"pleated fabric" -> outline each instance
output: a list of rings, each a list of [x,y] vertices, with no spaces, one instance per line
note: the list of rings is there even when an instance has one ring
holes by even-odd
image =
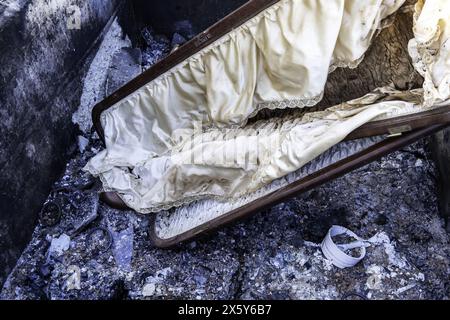
[[[428,106],[445,101],[450,98],[450,1],[446,0],[419,0],[416,4],[415,8],[414,23],[414,31],[415,37],[409,42],[409,51],[414,64],[416,68],[424,78],[424,95],[425,105]]]
[[[245,124],[249,118],[263,108],[304,107],[313,105],[320,101],[329,72],[338,67],[355,67],[362,59],[383,20],[397,10],[405,1],[387,0],[282,0],[120,102],[102,114],[102,123],[105,132],[106,148],[90,161],[85,169],[101,179],[105,190],[117,192],[129,206],[139,212],[147,213],[185,204],[200,198],[209,197],[226,200],[256,190],[265,184],[296,170],[332,146],[341,141],[351,132],[368,121],[416,111],[424,106],[421,99],[427,94],[420,91],[401,93],[385,88],[356,100],[333,107],[322,112],[306,113],[301,117],[258,122],[250,126]],[[440,84],[447,74],[443,76],[425,62],[426,72],[430,77],[445,101],[445,91]],[[421,30],[419,14],[425,12],[428,2],[416,5],[416,30]],[[443,53],[446,49],[445,31],[438,42]],[[449,61],[436,58],[434,65]],[[423,56],[422,49],[417,45],[418,56]],[[438,2],[441,6],[446,9],[445,1]]]

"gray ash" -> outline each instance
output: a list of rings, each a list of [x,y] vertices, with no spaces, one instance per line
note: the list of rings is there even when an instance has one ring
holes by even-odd
[[[144,69],[147,69],[160,60],[169,54],[171,50],[171,42],[166,36],[158,34],[150,27],[147,27],[142,30],[141,34],[144,41],[144,46],[142,54],[142,61]]]
[[[186,20],[174,22],[173,28],[174,32],[170,37],[158,33],[150,26],[145,27],[141,32],[141,36],[143,41],[142,56],[142,65],[145,70],[153,65],[168,55],[171,51],[176,49],[191,39],[196,35],[192,24]]]

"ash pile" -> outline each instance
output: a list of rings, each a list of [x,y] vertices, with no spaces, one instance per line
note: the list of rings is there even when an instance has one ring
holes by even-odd
[[[78,151],[67,165],[65,174],[55,185],[42,211],[31,241],[1,290],[2,299],[448,299],[450,295],[449,270],[449,236],[439,215],[436,185],[437,171],[430,157],[430,141],[426,139],[314,190],[259,214],[250,219],[205,238],[168,250],[154,249],[149,242],[149,216],[110,209],[98,201],[98,193],[101,189],[100,183],[81,170],[88,160],[103,147],[91,127],[90,110],[94,104],[194,36],[187,21],[183,21],[172,38],[156,34],[150,26],[142,31],[143,48],[134,48],[117,23],[113,24],[91,65],[85,80],[83,95],[78,113],[73,117],[80,127]],[[364,260],[353,268],[339,269],[332,265],[312,243],[320,243],[330,227],[337,224],[347,227],[366,239],[378,233],[378,244],[370,247]]]

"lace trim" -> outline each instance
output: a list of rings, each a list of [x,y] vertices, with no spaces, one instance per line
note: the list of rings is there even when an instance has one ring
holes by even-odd
[[[136,201],[130,201],[126,199],[126,195],[122,194],[115,189],[111,188],[103,176],[99,174],[99,177],[103,185],[103,191],[108,192],[115,192],[122,200],[127,206],[139,213],[144,214],[157,213],[163,211],[167,211],[173,208],[177,208],[191,203],[197,201],[205,199],[205,198],[212,199],[219,202],[223,201],[227,198],[225,198],[211,194],[200,194],[193,196],[187,197],[180,200],[176,200],[172,202],[163,204],[158,204],[151,207],[145,208],[140,208],[135,205]]]
[[[280,1],[269,7],[254,17],[244,23],[240,26],[228,33],[193,55],[182,62],[168,71],[162,74],[130,95],[124,98],[118,102],[113,106],[104,112],[111,112],[115,110],[123,101],[134,97],[140,93],[145,90],[149,90],[153,88],[162,81],[171,76],[186,65],[200,60],[200,57],[213,50],[232,39],[233,35],[239,32],[247,32],[250,34],[249,30],[252,26],[256,24],[265,16],[271,15],[274,13],[268,13],[273,11],[275,13],[284,4],[288,2],[294,0],[280,0]]]
[[[329,73],[331,73],[335,71],[335,70],[339,68],[343,68],[356,69],[364,59],[365,58],[365,54],[359,58],[353,61],[348,62],[346,61],[339,60],[332,63],[332,64],[330,67]]]
[[[438,48],[435,44],[439,44],[441,36],[443,32],[441,25],[437,24],[433,33],[428,36],[429,37],[419,42],[416,37],[410,41],[409,50],[412,61],[415,68],[424,78],[424,82],[423,87],[424,91],[423,98],[423,102],[424,106],[429,107],[439,102],[445,101],[450,95],[450,74],[443,79],[441,84],[437,87],[433,80],[432,75],[433,70],[436,60],[436,56],[446,44],[444,43]],[[423,10],[424,2],[419,0],[414,7],[415,10],[413,18],[413,30],[416,35],[420,33],[417,26],[417,23]],[[448,38],[446,42],[450,41]]]
[[[104,122],[104,114],[107,112],[113,112],[124,100],[136,98],[143,90],[152,90],[161,82],[171,76],[186,65],[200,60],[200,57],[213,50],[225,43],[230,41],[233,37],[233,34],[237,34],[239,32],[246,32],[251,34],[249,30],[255,24],[259,23],[260,19],[271,16],[285,4],[294,0],[280,0],[279,2],[271,6],[229,33],[225,35],[208,46],[185,60],[170,70],[164,73],[149,83],[145,85],[130,95],[122,99],[109,109],[104,111],[101,116],[101,121]],[[330,73],[334,71],[338,68],[348,68],[352,69],[357,68],[364,58],[364,55],[354,61],[336,61],[331,64],[329,70]],[[383,19],[376,28],[379,32],[383,27]],[[268,104],[268,109],[277,109],[277,107],[271,107],[272,102],[264,102],[264,104]],[[264,108],[264,106],[257,111],[252,113],[251,117]],[[307,98],[301,99],[300,100],[308,101],[308,99],[315,99],[313,98]],[[305,106],[311,106],[306,101]],[[273,103],[279,103],[274,101]]]
[[[294,115],[274,119],[269,122],[262,120],[255,123],[241,130],[236,130],[229,138],[243,134],[248,130],[254,130],[263,135],[267,132],[271,131],[273,127],[277,127],[284,132],[288,132],[293,127],[300,124],[306,124],[337,111],[350,110],[358,106],[344,103],[333,108],[323,111],[309,113],[305,111],[302,116]],[[203,200],[207,198],[215,201],[222,202],[242,197],[259,189],[261,187],[255,186],[232,196],[220,196],[208,193],[200,193],[194,196],[189,196],[185,198],[164,203],[156,204],[150,207],[144,208],[140,208],[135,200],[128,200],[124,195],[110,187],[103,175],[99,175],[105,191],[113,191],[117,192],[120,198],[131,208],[143,214],[154,213],[165,211],[190,204],[196,201]],[[393,118],[399,116],[414,114],[423,111],[424,107],[419,105],[415,105],[407,109],[396,110],[386,115],[379,117],[371,121]],[[222,132],[215,130],[211,129],[204,133],[210,133],[219,136]],[[134,187],[136,182],[132,181]],[[134,198],[134,195],[127,195]],[[389,97],[386,93],[385,97]],[[214,139],[213,135],[210,139]]]
[[[124,100],[137,99],[138,95],[145,90],[151,90],[157,86],[161,82],[171,76],[186,65],[195,62],[199,60],[201,56],[225,43],[230,40],[233,35],[239,32],[249,32],[249,28],[254,24],[259,22],[265,16],[271,15],[284,4],[293,0],[282,0],[268,8],[229,33],[173,68],[139,89],[132,94],[126,97],[101,114],[101,120],[103,127],[106,120],[106,113],[112,112],[118,108]],[[173,201],[163,204],[156,204],[149,208],[139,208],[134,205],[135,201],[128,201],[125,196],[111,187],[103,176],[104,175],[100,174],[98,176],[102,182],[104,191],[115,191],[126,204],[138,212],[143,213],[154,213],[185,205],[201,199],[208,198],[218,201],[222,201],[228,199],[245,195],[249,191],[233,197],[223,197],[210,194],[200,194]],[[299,108],[310,107],[315,105],[323,99],[323,92],[315,97],[307,97],[296,99],[280,101],[269,101],[258,104],[254,111],[245,119],[242,125],[238,127],[246,126],[249,118],[254,116],[264,109],[276,110],[274,109]],[[352,62],[340,61],[332,62],[328,72],[332,72],[339,68],[347,67],[352,69],[357,67],[365,57],[363,56]],[[290,124],[291,127],[301,123],[311,122],[316,118],[312,117],[300,118],[296,115],[297,119]],[[286,121],[289,117],[284,118],[280,118],[268,124],[273,125],[277,125]],[[329,111],[318,111],[316,115],[320,114],[324,115],[329,113]],[[258,122],[249,127],[254,129],[256,125],[262,125]],[[110,159],[110,164],[114,164],[114,160]],[[376,28],[379,29],[382,23]],[[260,131],[264,128],[258,128]],[[286,124],[286,128],[290,127]]]

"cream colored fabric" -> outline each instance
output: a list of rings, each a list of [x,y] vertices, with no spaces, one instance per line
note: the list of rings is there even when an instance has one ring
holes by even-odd
[[[366,122],[384,117],[416,111],[422,107],[422,92],[401,93],[383,89],[364,97],[329,109],[323,112],[307,114],[300,118],[275,120],[244,127],[247,119],[261,108],[291,105],[299,108],[317,103],[322,95],[328,72],[338,66],[355,66],[361,60],[382,20],[397,9],[404,1],[283,0],[125,99],[102,115],[107,148],[89,162],[85,169],[102,179],[105,190],[117,191],[127,204],[137,211],[145,213],[180,205],[205,197],[226,199],[250,192],[273,180],[299,168],[333,145],[343,140],[349,133]]]
[[[204,125],[214,125],[220,127],[232,125],[243,126],[249,117],[272,102],[276,103],[285,100],[295,100],[296,107],[315,104],[320,100],[330,67],[347,65],[355,66],[362,58],[383,18],[395,11],[405,0],[282,0],[276,4],[150,83],[102,114],[102,123],[104,127],[107,149],[95,160],[105,171],[115,166],[135,166],[151,157],[159,155],[170,149],[178,142],[175,137],[181,136],[184,128],[192,129],[193,123],[200,122]]]
[[[450,98],[450,0],[419,0],[416,5],[414,19],[414,30],[415,38],[410,41],[409,49],[414,65],[424,78],[424,86],[425,92],[424,97],[426,106],[432,106],[433,104],[442,102]]]
[[[261,121],[245,128],[225,129],[214,128],[194,135],[179,145],[175,151],[166,155],[152,158],[142,163],[129,172],[128,169],[116,167],[106,172],[95,172],[93,167],[89,168],[92,173],[100,175],[105,187],[112,186],[111,190],[119,191],[128,205],[139,212],[153,212],[187,203],[205,197],[227,198],[239,196],[253,191],[274,180],[298,169],[330,147],[343,140],[348,134],[361,125],[371,120],[417,111],[420,104],[422,92],[402,93],[384,88],[359,99],[342,104],[322,112],[307,113],[302,117],[269,121]]]

